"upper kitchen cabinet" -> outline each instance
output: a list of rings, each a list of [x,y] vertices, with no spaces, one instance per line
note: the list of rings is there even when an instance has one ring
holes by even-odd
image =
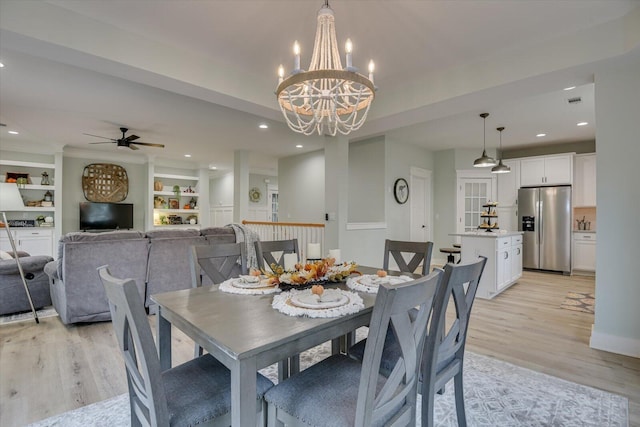
[[[556,155],[535,157],[520,160],[520,183],[521,187],[560,185],[571,185],[573,180],[573,154]]]
[[[574,161],[575,168],[573,192],[574,196],[574,207],[589,207],[596,206],[596,154],[585,154],[583,155],[576,155]]]
[[[504,207],[509,206],[515,206],[517,202],[518,189],[520,188],[520,160],[513,159],[511,160],[504,160],[503,163],[512,169],[510,173],[497,174],[497,192],[498,196],[497,200],[500,206]]]

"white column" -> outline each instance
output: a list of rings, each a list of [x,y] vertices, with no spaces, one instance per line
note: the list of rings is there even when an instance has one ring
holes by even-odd
[[[348,209],[348,169],[349,143],[347,137],[325,137],[325,213],[329,215],[329,220],[325,222],[325,250],[341,248],[340,244],[345,238]]]
[[[249,188],[249,152],[245,150],[238,150],[234,152],[234,202],[233,219],[234,223],[239,223],[244,219],[248,219],[248,210],[249,198],[248,194]]]

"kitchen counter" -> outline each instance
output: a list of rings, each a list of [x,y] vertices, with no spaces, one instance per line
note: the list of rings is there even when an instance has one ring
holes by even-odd
[[[596,233],[596,230],[573,230],[573,233]]]
[[[490,232],[482,231],[469,232],[461,233],[453,233],[449,235],[453,236],[457,236],[462,237],[469,236],[480,237],[493,238],[510,237],[514,236],[523,235],[523,231],[510,231],[504,232],[498,231]]]

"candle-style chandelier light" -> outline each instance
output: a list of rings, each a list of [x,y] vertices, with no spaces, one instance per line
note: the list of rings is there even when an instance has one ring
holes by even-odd
[[[357,68],[352,66],[352,44],[350,39],[346,40],[345,48],[346,58],[346,68],[342,67],[336,39],[334,13],[326,0],[324,6],[318,11],[317,28],[311,63],[307,71],[300,68],[300,47],[297,40],[294,44],[295,61],[293,70],[285,80],[284,75],[284,68],[281,64],[278,71],[280,81],[276,91],[277,100],[289,127],[296,132],[309,135],[315,132],[321,135],[335,136],[338,132],[345,135],[360,128],[363,124],[375,95],[375,87],[373,81],[374,62],[370,61],[368,78],[357,72]]]

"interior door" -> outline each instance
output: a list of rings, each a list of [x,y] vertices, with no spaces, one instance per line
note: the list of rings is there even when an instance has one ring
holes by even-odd
[[[458,224],[458,232],[466,232],[477,231],[482,219],[480,216],[484,209],[483,205],[490,201],[495,200],[492,193],[492,178],[459,178],[458,199],[459,213]]]
[[[417,168],[412,168],[410,178],[409,189],[410,187],[410,240],[415,241],[430,241],[432,234],[430,219],[431,214],[430,209],[430,202],[431,196],[430,191],[431,185],[430,180],[429,171]]]

